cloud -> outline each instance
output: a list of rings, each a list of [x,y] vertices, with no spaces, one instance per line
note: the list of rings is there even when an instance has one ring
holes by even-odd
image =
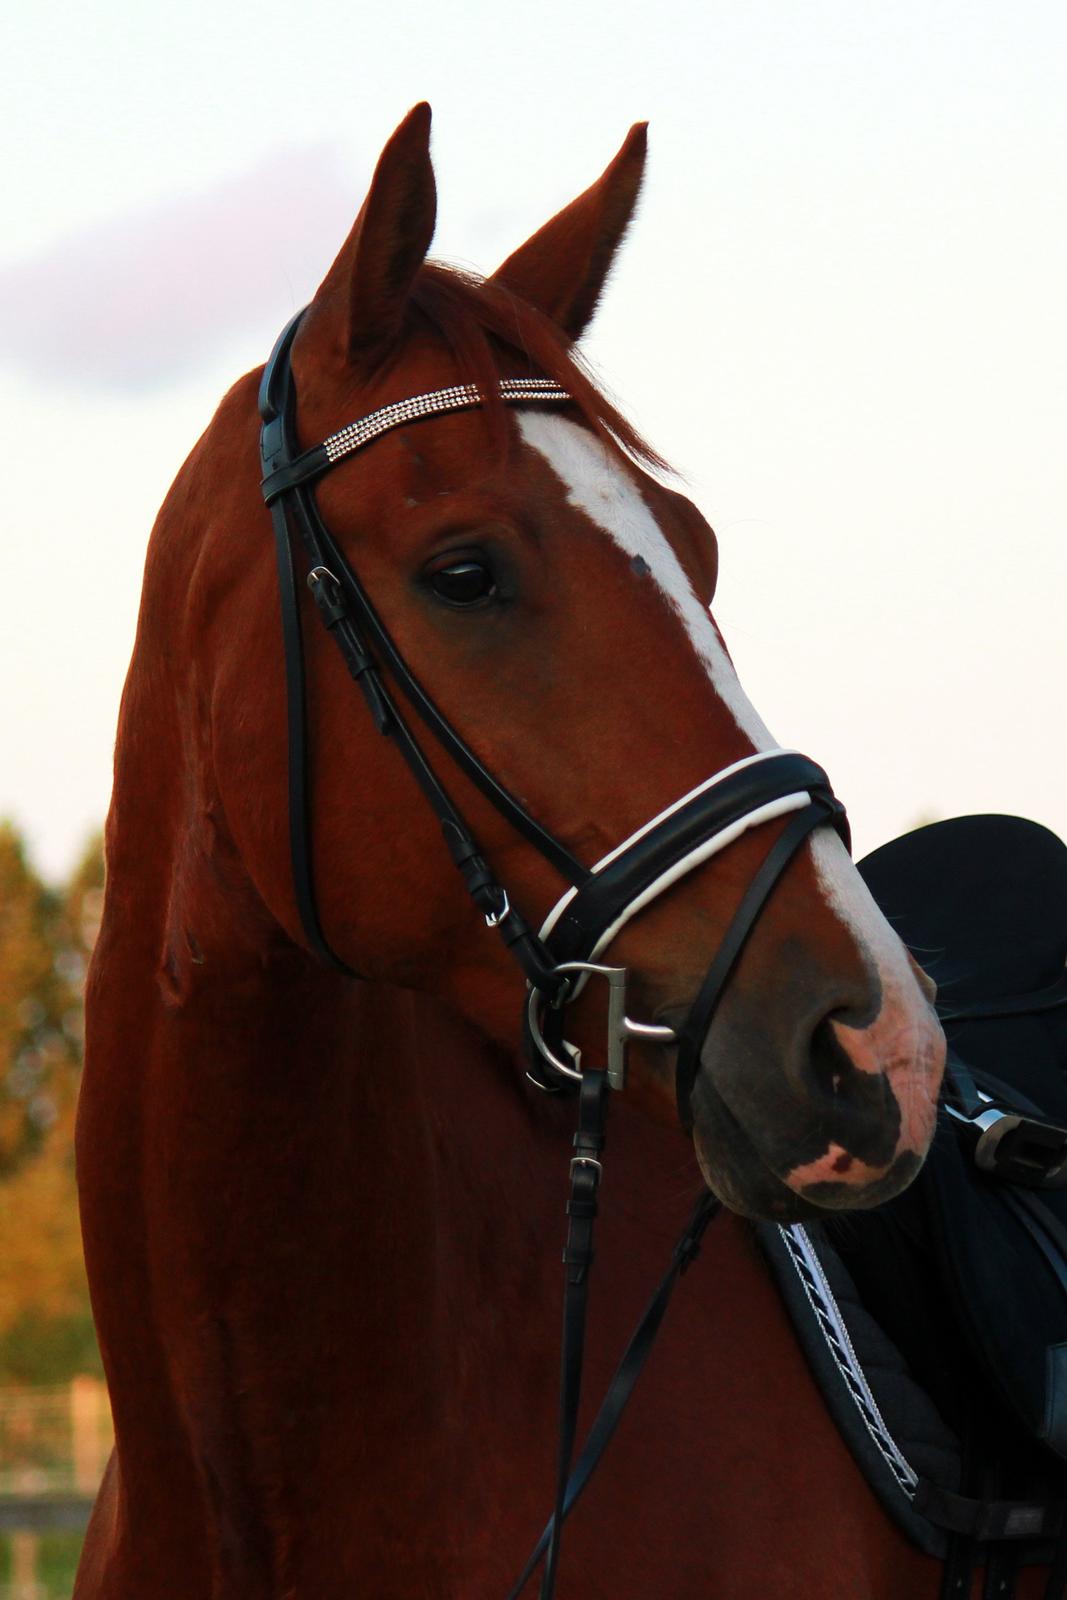
[[[344,174],[337,154],[325,146],[277,152],[252,169],[212,187],[108,218],[64,237],[36,256],[0,268],[0,357],[39,378],[126,392],[155,388],[207,364],[236,335],[278,323],[309,298],[350,227],[366,184]]]

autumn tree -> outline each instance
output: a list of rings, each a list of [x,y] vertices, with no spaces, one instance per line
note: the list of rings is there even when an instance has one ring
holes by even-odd
[[[74,1086],[79,1055],[77,1043],[65,1029],[76,994],[59,961],[63,907],[61,897],[46,887],[28,862],[25,847],[13,825],[0,823],[0,1178],[10,1177],[22,1162],[41,1148],[48,1129],[57,1121],[62,1101]]]
[[[99,922],[103,885],[101,841],[93,839],[63,892],[48,889],[29,865],[24,847],[11,826],[0,827],[0,1382],[53,1382],[98,1367],[81,1252],[74,1168],[73,1130],[82,1036],[82,993],[86,967]]]

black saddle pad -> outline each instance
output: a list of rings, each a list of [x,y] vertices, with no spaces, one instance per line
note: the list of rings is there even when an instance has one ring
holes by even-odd
[[[831,1223],[830,1231],[863,1295],[956,1430],[986,1432],[999,1453],[1036,1442],[1067,1459],[1067,1190],[1031,1189],[977,1168],[972,1147],[944,1104],[930,1157],[912,1189],[876,1211]],[[858,866],[891,925],[935,982],[951,1055],[998,1104],[1045,1123],[1067,1126],[1067,847],[1047,829],[1017,817],[971,816],[930,825],[885,845]]]
[[[910,1189],[881,1207],[803,1226],[760,1225],[759,1235],[810,1364],[843,1436],[889,1513],[931,1555],[946,1556],[951,1538],[968,1537],[989,1551],[1006,1540],[1027,1561],[1048,1562],[1067,1536],[1067,847],[1047,829],[1019,818],[993,815],[959,818],[919,829],[879,849],[858,865],[876,900],[913,955],[936,982],[952,1067],[930,1156]],[[975,1153],[989,1126],[1000,1128],[993,1167],[978,1164]]]

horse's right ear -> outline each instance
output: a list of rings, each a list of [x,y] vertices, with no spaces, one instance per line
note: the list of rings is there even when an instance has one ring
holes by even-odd
[[[349,235],[313,301],[300,336],[301,344],[324,342],[322,353],[365,369],[378,363],[399,336],[413,280],[424,262],[433,234],[436,216],[436,187],[429,150],[431,109],[424,101],[413,108],[389,139],[379,159],[367,196]]]

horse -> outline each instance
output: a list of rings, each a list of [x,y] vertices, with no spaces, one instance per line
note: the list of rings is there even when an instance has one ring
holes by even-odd
[[[783,755],[740,687],[710,609],[717,575],[714,533],[587,374],[576,351],[639,198],[647,131],[637,124],[601,177],[483,280],[427,261],[437,208],[426,105],[416,106],[386,144],[353,229],[307,311],[287,333],[262,387],[265,489],[260,486],[256,373],[231,389],[170,490],[151,537],[137,635],[119,716],[104,917],[89,976],[77,1159],[86,1259],[117,1440],[87,1531],[75,1600],[290,1600],[507,1595],[551,1504],[562,1239],[574,1105],[526,1068],[546,1058],[587,1088],[604,1081],[604,971],[628,974],[629,1064],[612,1105],[586,1360],[584,1425],[696,1190],[724,1200],[603,1464],[568,1522],[558,1570],[568,1595],[909,1600],[937,1593],[938,1565],[909,1547],[878,1507],[822,1409],[746,1220],[792,1220],[877,1204],[912,1178],[930,1141],[944,1052],[929,983],[888,927],[849,860],[840,812],[813,763]],[[297,480],[329,546],[359,580],[304,562],[280,631],[271,529],[284,529]],[[555,935],[617,868],[636,872],[643,849],[656,857],[654,891],[607,910],[564,976]],[[666,834],[697,817],[682,862],[662,871]],[[751,798],[712,828],[707,808],[740,785]],[[428,725],[413,737],[397,705],[410,700]],[[285,421],[296,446],[270,454]],[[296,628],[300,671],[280,637]],[[570,1164],[599,1179],[598,1155]]]

